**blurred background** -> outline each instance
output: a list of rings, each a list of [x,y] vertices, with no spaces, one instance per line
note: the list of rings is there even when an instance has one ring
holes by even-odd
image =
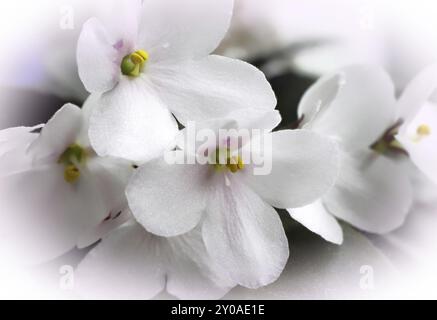
[[[361,63],[380,65],[390,74],[399,93],[420,70],[437,60],[437,2],[432,0],[269,0],[236,0],[234,16],[229,33],[217,50],[218,54],[245,60],[260,68],[266,75],[278,98],[278,107],[283,117],[282,127],[290,125],[296,120],[296,109],[303,94],[319,76],[346,65]],[[391,234],[380,236],[370,236],[345,225],[345,243],[340,247],[329,244],[291,220],[286,213],[280,212],[290,241],[291,257],[289,264],[280,279],[272,285],[256,291],[236,288],[226,298],[250,298],[279,299],[302,298],[437,298],[437,251],[435,246],[437,221],[437,188],[417,174],[415,205],[404,226]],[[0,129],[15,126],[28,126],[46,122],[66,101],[81,105],[87,94],[78,77],[75,56],[76,43],[83,23],[101,6],[107,6],[111,0],[61,0],[55,1],[8,0],[0,2]],[[72,293],[59,287],[60,269],[63,265],[76,265],[85,252],[76,251],[31,271],[31,275],[22,270],[11,275],[10,270],[0,271],[0,297],[70,297]],[[15,279],[32,291],[22,292]]]

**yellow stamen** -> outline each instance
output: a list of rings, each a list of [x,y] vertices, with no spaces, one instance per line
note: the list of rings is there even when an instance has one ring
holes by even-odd
[[[238,161],[237,165],[238,169],[242,170],[243,168],[244,170],[245,165],[240,157],[239,159],[238,157]]]
[[[77,181],[79,179],[80,175],[80,170],[74,165],[67,165],[64,170],[64,177],[65,181],[69,183],[73,183]]]
[[[149,59],[149,55],[148,52],[147,52],[144,50],[138,50],[134,53],[142,57],[143,62],[145,62]]]
[[[237,156],[231,156],[230,151],[229,149],[218,149],[216,150],[215,159],[215,163],[214,165],[216,169],[220,171],[225,168],[229,170],[230,172],[235,173],[239,171],[239,170],[243,170],[245,166],[241,157]]]
[[[121,66],[121,70],[122,74],[129,76],[133,76],[134,77],[139,76],[145,64],[149,58],[149,54],[146,51],[142,50],[138,50],[126,56],[122,59]]]
[[[417,134],[420,136],[429,136],[431,133],[431,128],[427,125],[425,124],[420,125],[417,129]]]

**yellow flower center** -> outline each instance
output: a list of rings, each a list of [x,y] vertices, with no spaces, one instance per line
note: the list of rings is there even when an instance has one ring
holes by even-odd
[[[64,165],[64,180],[68,183],[75,183],[80,177],[80,172],[79,165],[86,163],[87,154],[85,149],[78,144],[74,143],[67,148],[61,155],[58,160],[58,163]]]
[[[125,56],[122,60],[121,65],[121,71],[123,75],[131,76],[134,77],[138,77],[143,69],[145,64],[149,58],[149,54],[146,51],[142,50],[138,50],[134,52]]]
[[[80,170],[74,165],[67,165],[64,170],[64,177],[65,181],[69,183],[73,183],[77,181],[79,179],[80,175]]]
[[[417,133],[418,135],[423,137],[424,136],[429,136],[431,133],[431,129],[428,125],[424,124],[420,125],[417,129]]]
[[[232,155],[229,149],[225,148],[227,149],[217,149],[215,153],[215,158],[214,167],[219,171],[226,169],[233,173],[235,173],[239,171],[244,169],[245,165],[241,157],[237,155]]]

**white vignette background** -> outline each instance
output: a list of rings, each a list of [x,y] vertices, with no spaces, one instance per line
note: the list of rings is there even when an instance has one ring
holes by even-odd
[[[300,0],[237,0],[231,30],[219,49],[220,54],[250,60],[292,46],[299,48],[291,55],[286,55],[264,65],[263,70],[269,78],[288,70],[314,79],[325,73],[353,63],[367,63],[380,65],[389,71],[399,93],[410,79],[427,65],[437,60],[437,5],[436,1],[384,0],[380,1]],[[290,244],[290,261],[282,275],[274,284],[258,290],[234,289],[225,298],[233,299],[394,298],[437,298],[437,251],[435,245],[437,238],[437,187],[429,186],[400,229],[385,236],[369,236],[344,225],[345,241],[341,247],[329,244],[297,225],[290,225],[289,229],[300,229],[295,232],[288,232]],[[1,106],[0,129],[19,124],[20,120],[37,124],[38,113],[51,112],[36,105],[14,110],[14,99],[21,98],[3,88],[17,88],[56,95],[64,99],[82,100],[85,96],[74,69],[66,69],[69,78],[54,78],[50,70],[56,66],[46,64],[48,54],[55,59],[63,54],[74,56],[77,37],[85,18],[83,10],[103,5],[105,1],[69,0],[14,1],[7,0],[0,2],[0,100]],[[34,270],[9,268],[0,263],[0,298],[73,298],[74,271],[72,265],[76,265],[81,253],[74,252]]]

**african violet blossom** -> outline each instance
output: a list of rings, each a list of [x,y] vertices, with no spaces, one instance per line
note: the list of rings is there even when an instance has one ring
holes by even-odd
[[[141,166],[132,177],[126,191],[129,206],[137,221],[149,231],[158,235],[168,237],[181,235],[200,226],[207,253],[228,273],[229,279],[245,287],[254,288],[269,284],[277,279],[283,270],[289,255],[288,244],[281,221],[273,206],[278,208],[299,207],[312,202],[321,196],[334,184],[338,170],[338,155],[336,143],[315,133],[305,130],[289,130],[270,133],[280,120],[279,114],[274,111],[265,112],[261,115],[250,110],[237,111],[228,119],[219,119],[195,124],[195,128],[188,126],[184,131],[184,139],[177,150],[167,152],[164,159],[156,159]],[[261,129],[256,134],[240,135],[240,129]],[[181,164],[171,159],[179,159],[181,155],[196,161]],[[260,172],[271,157],[270,171]],[[254,158],[267,160],[262,164],[249,161]],[[199,140],[188,138],[192,135],[191,127]],[[232,119],[246,119],[238,122]]]
[[[333,74],[327,75],[315,83],[302,98],[298,111],[302,121],[302,128],[316,132],[337,141],[340,146],[340,175],[334,187],[321,200],[302,208],[289,210],[292,217],[314,232],[331,242],[339,244],[343,241],[342,230],[336,218],[346,221],[358,229],[374,233],[385,233],[397,228],[403,223],[412,203],[412,189],[407,171],[403,165],[403,159],[388,157],[386,151],[390,148],[398,148],[394,140],[394,134],[399,126],[399,108],[396,102],[393,84],[388,75],[382,70],[369,66],[351,66]]]
[[[263,74],[254,67],[244,62],[210,54],[217,47],[229,27],[233,6],[233,0],[144,0],[120,1],[119,8],[112,8],[111,14],[91,19],[85,23],[78,42],[77,57],[80,78],[89,92],[95,97],[95,108],[91,116],[89,133],[91,144],[99,155],[109,155],[126,158],[141,163],[160,155],[172,142],[178,128],[173,114],[182,125],[189,120],[202,120],[221,117],[236,108],[247,108],[272,110],[276,104],[275,96]]]
[[[403,122],[396,137],[407,151],[413,163],[435,183],[437,184],[437,130],[437,64],[427,68],[416,77],[407,87],[399,100],[400,116]]]
[[[38,133],[33,132],[36,128],[13,128],[0,131],[0,203],[2,203],[0,232],[2,239],[1,253],[13,259],[17,258],[23,263],[36,263],[57,257],[76,246],[86,246],[98,240],[108,223],[112,224],[126,206],[126,202],[123,191],[132,169],[131,165],[123,160],[97,157],[89,145],[87,137],[87,108],[83,110],[68,103],[58,111]]]

